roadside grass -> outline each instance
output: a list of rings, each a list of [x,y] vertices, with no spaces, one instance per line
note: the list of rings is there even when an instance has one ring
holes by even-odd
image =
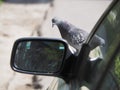
[[[0,6],[2,4],[4,0],[0,0]]]

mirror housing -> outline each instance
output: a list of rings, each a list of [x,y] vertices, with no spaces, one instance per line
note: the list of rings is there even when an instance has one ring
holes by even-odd
[[[65,40],[61,39],[39,38],[20,38],[22,39],[18,39],[14,44],[11,57],[11,68],[15,71],[23,73],[38,75],[43,75],[56,76],[60,76],[60,75],[62,72],[64,65],[66,57],[68,50],[67,42]]]

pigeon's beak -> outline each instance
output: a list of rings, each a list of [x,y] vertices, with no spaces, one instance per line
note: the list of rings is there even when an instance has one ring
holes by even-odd
[[[56,21],[54,17],[52,20],[52,26],[53,28],[56,24]]]
[[[52,29],[55,25],[55,23],[52,23]]]

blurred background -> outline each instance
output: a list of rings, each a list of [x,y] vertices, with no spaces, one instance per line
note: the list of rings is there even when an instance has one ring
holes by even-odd
[[[76,26],[80,28],[89,32],[90,32],[96,23],[107,7],[108,7],[112,0],[0,0],[0,90],[46,90],[46,89],[50,84],[54,77],[36,76],[23,74],[17,73],[11,70],[10,65],[10,59],[12,47],[15,40],[21,37],[30,37],[28,36],[37,37],[54,37],[61,38],[60,34],[57,28],[56,27],[52,28],[51,18],[55,17],[59,17],[70,22]]]

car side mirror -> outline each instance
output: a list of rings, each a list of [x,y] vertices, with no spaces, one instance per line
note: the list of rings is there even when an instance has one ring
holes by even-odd
[[[63,65],[66,54],[67,48],[68,48],[66,43],[67,42],[61,39],[55,39],[39,38],[21,38],[23,39],[18,39],[14,44],[12,52],[11,61],[11,65],[12,69],[19,72],[31,74],[46,75],[51,75],[56,74],[62,70]]]

